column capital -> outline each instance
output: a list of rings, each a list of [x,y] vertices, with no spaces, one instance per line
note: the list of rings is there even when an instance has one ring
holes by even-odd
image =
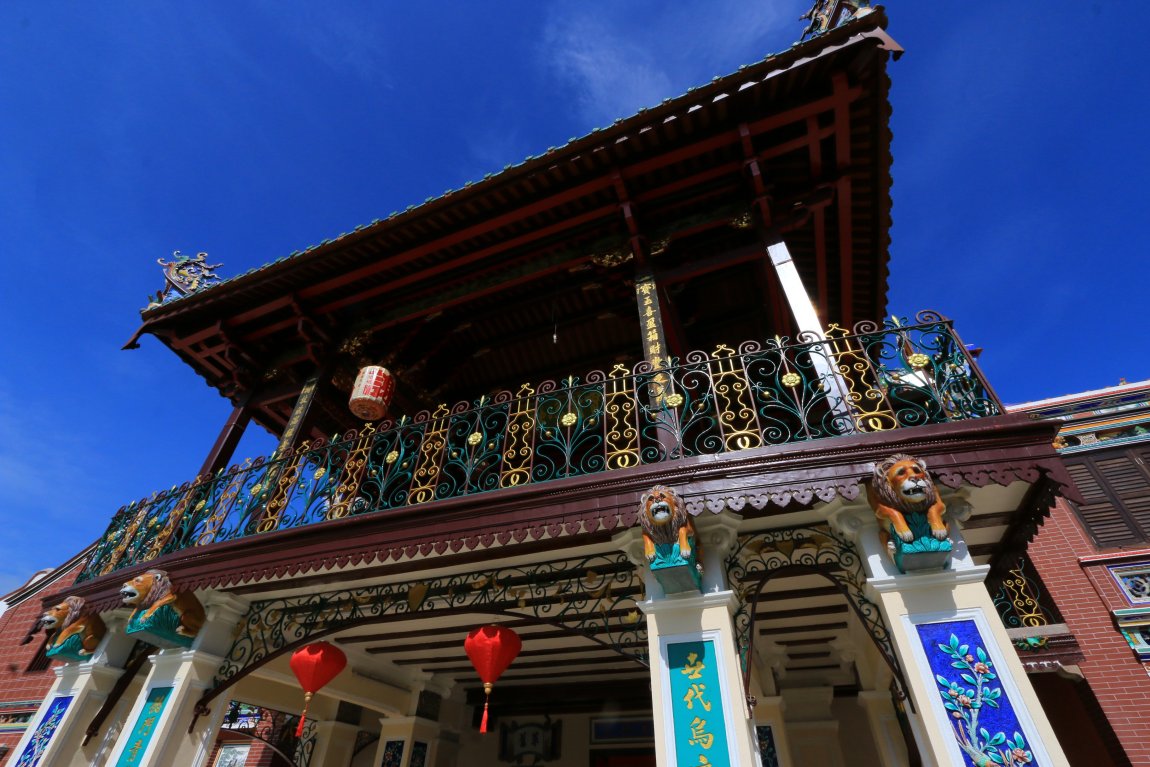
[[[990,570],[989,565],[972,565],[964,568],[932,572],[917,573],[868,579],[866,585],[869,592],[882,593],[943,588],[950,588],[964,584],[984,582]]]
[[[735,592],[727,590],[700,594],[692,594],[676,595],[659,599],[649,599],[643,602],[636,603],[638,608],[647,615],[656,615],[662,613],[686,610],[700,610],[712,607],[725,607],[732,616],[737,610],[740,604]]]

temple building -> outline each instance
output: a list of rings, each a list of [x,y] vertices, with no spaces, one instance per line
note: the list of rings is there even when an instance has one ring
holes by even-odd
[[[815,4],[803,41],[784,51],[478,181],[229,279],[206,253],[161,260],[164,281],[128,345],[160,341],[231,403],[197,477],[120,508],[102,537],[8,629],[28,635],[40,610],[47,632],[31,635],[55,668],[50,686],[22,710],[21,735],[2,764],[23,767],[309,765],[313,767],[664,767],[834,765],[1119,765],[1150,757],[1126,743],[1139,722],[1084,648],[1102,630],[1136,677],[1150,652],[1144,555],[1074,565],[1067,584],[1110,574],[1119,630],[1094,624],[1093,605],[1063,606],[1057,548],[1035,533],[1050,513],[1076,531],[1073,514],[1099,520],[1094,540],[1105,546],[1146,540],[1138,508],[1104,511],[1109,485],[1084,481],[1105,456],[1076,451],[1052,402],[1008,410],[949,319],[925,308],[913,317],[887,315],[891,166],[887,66],[901,54],[881,8],[830,0]],[[268,457],[233,462],[246,428],[272,432],[279,444]]]

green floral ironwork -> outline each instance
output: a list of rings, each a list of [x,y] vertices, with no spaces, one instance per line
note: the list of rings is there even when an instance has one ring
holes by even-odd
[[[821,575],[838,587],[867,632],[895,677],[899,699],[905,699],[903,677],[890,632],[877,605],[867,598],[864,591],[865,579],[862,563],[854,546],[825,526],[805,526],[761,531],[738,537],[738,545],[727,560],[728,577],[740,598],[741,604],[735,615],[736,640],[739,647],[745,674],[749,673],[749,654],[752,650],[756,604],[766,582],[773,576],[803,572]]]
[[[992,734],[984,727],[979,727],[979,715],[984,706],[998,708],[1003,688],[990,684],[997,679],[993,664],[982,647],[976,647],[972,656],[969,644],[961,644],[956,634],[951,634],[949,643],[937,645],[939,650],[952,659],[951,665],[959,674],[958,681],[952,681],[940,674],[936,674],[944,707],[951,715],[958,742],[964,753],[979,767],[1024,765],[1033,762],[1033,756],[1020,732],[1014,732],[1011,738],[1002,732]]]
[[[392,584],[382,584],[252,602],[239,632],[216,675],[212,691],[201,701],[202,705],[250,670],[295,647],[340,630],[416,614],[432,616],[472,611],[531,618],[566,629],[647,665],[646,623],[634,603],[641,601],[643,586],[639,574],[623,553],[486,570]]]
[[[304,441],[294,452],[253,460],[129,504],[117,511],[79,578],[80,582],[179,550],[361,514],[687,457],[995,415],[1002,409],[949,322],[933,312],[921,312],[913,324],[904,318],[857,325],[850,331],[832,325],[826,336],[746,342],[736,349],[721,344],[710,354],[694,352],[657,370],[648,362],[510,391],[350,431],[331,440]]]

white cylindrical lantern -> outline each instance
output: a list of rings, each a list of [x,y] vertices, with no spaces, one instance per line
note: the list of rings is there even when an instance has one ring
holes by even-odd
[[[349,408],[355,416],[367,421],[375,421],[384,417],[393,397],[395,386],[394,376],[383,366],[365,366],[359,372],[355,381],[349,402]]]

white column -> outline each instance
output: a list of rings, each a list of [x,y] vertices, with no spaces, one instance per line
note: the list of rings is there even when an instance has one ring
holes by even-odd
[[[211,752],[228,702],[227,695],[217,696],[206,714],[196,716],[195,704],[211,686],[225,654],[233,641],[233,632],[245,610],[244,603],[225,594],[210,594],[202,598],[208,618],[189,650],[167,649],[158,652],[151,658],[152,666],[144,684],[131,709],[109,760],[109,764],[116,764],[125,753],[134,754],[134,767],[168,767],[172,765],[199,767],[205,763]]]
[[[756,767],[760,765],[752,715],[748,707],[735,640],[732,616],[739,602],[732,591],[719,591],[698,595],[682,595],[645,601],[638,606],[646,614],[651,672],[652,705],[657,763],[661,767],[686,765],[728,764],[732,767]],[[702,657],[686,662],[674,655],[681,646],[700,643],[710,651]],[[692,667],[699,667],[700,682],[693,683],[685,696],[674,690],[674,682],[685,683],[693,677]],[[717,742],[727,752],[727,760],[710,759]],[[708,761],[695,761],[701,756]]]
[[[880,759],[881,767],[905,767],[909,764],[906,748],[890,692],[881,691],[861,691],[858,695],[858,703],[865,711],[873,740]]]
[[[56,765],[74,765],[84,767],[92,763],[88,752],[95,749],[94,743],[82,751],[81,746],[87,727],[104,702],[120,676],[134,641],[125,637],[122,632],[124,620],[121,616],[110,616],[106,623],[108,631],[89,661],[68,663],[52,668],[57,678],[12,754],[11,763],[15,764],[27,750],[40,752],[39,766]],[[56,712],[67,698],[71,699],[63,713],[54,716],[56,724],[51,739],[44,739],[41,725],[50,714]],[[30,746],[35,737],[37,743]]]
[[[359,730],[358,726],[341,722],[328,720],[316,722],[316,744],[311,757],[309,767],[348,767],[352,758],[357,734]]]
[[[788,741],[796,765],[821,765],[827,767],[843,767],[844,760],[839,738],[839,723],[831,711],[834,690],[830,687],[784,689],[782,696],[787,705],[786,726]]]
[[[825,338],[825,331],[819,319],[813,302],[803,283],[785,242],[781,240],[767,245],[768,254],[799,330],[821,339]],[[828,403],[837,415],[844,417],[844,422],[853,432],[854,422],[850,407],[849,389],[838,372],[831,345],[823,344],[820,352],[812,348],[811,360],[828,393]]]
[[[401,759],[397,767],[412,767],[414,754],[420,749],[423,754],[422,767],[429,767],[435,763],[441,726],[438,722],[418,717],[384,718],[380,719],[381,731],[374,764],[382,766],[385,754],[389,748],[401,748]]]
[[[968,763],[958,731],[969,741],[968,729],[962,726],[987,697],[994,696],[1000,710],[1010,708],[1024,739],[1023,750],[1031,752],[1034,762],[1045,765],[1069,764],[983,583],[990,568],[974,564],[956,521],[950,519],[950,536],[955,546],[949,570],[900,574],[882,548],[875,519],[869,509],[854,508],[836,515],[835,526],[853,536],[862,553],[867,574],[867,593],[879,606],[889,631],[917,715],[912,721],[925,764],[964,765]],[[953,696],[943,689],[936,676],[942,676],[957,685]],[[975,727],[976,747],[986,749],[980,725]],[[954,650],[945,650],[938,645],[948,645],[952,634],[958,639]],[[962,674],[985,680],[980,685],[964,681]],[[976,687],[987,692],[971,696],[966,693]],[[951,663],[965,664],[971,668],[952,668]],[[1004,737],[1013,741],[1013,725]],[[1002,741],[993,748],[1011,748]],[[987,671],[995,677],[985,681]],[[988,732],[993,741],[998,732]]]

